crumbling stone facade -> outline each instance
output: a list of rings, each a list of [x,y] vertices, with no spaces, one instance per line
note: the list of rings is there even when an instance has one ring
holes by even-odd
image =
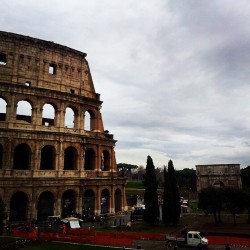
[[[197,188],[198,193],[201,189],[211,186],[218,186],[216,187],[224,186],[228,186],[232,187],[241,188],[242,187],[241,176],[240,168],[240,164],[214,164],[210,165],[196,165]]]
[[[0,32],[0,194],[6,205],[10,221],[23,220],[30,220],[34,218],[43,219],[50,215],[60,215],[65,216],[71,212],[80,213],[87,210],[96,214],[113,213],[126,210],[125,186],[126,182],[125,178],[119,175],[116,164],[114,147],[116,142],[111,134],[104,130],[101,113],[102,102],[95,90],[85,53],[52,42],[6,32]]]

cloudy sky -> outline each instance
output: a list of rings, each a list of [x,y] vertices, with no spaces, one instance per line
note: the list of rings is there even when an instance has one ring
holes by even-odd
[[[250,164],[250,0],[244,0],[135,0],[42,0],[38,1],[28,0],[0,0],[1,9],[0,22],[0,30],[17,33],[59,43],[86,53],[97,93],[101,93],[103,119],[105,128],[111,132],[118,141],[116,145],[116,154],[117,164],[122,162],[145,166],[148,154],[152,157],[155,167],[167,165],[169,158],[173,160],[176,169],[193,168],[198,164],[239,163],[243,169]]]

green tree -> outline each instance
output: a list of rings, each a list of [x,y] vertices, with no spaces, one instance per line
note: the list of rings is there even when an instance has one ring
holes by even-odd
[[[250,221],[250,188],[247,188],[243,190],[244,194],[244,201],[245,207],[247,210],[247,216],[248,214],[247,219],[248,217],[247,222],[249,225]]]
[[[1,197],[0,198],[0,235],[4,234],[3,233],[4,221],[7,217],[7,214],[5,210],[5,205]]]
[[[155,167],[152,159],[149,155],[147,158],[146,173],[145,171],[144,182],[145,191],[144,194],[144,203],[145,207],[144,216],[144,220],[152,225],[153,225],[158,221],[159,215],[158,192],[157,194],[157,192],[158,184],[156,178],[155,171]]]
[[[233,221],[235,225],[236,223],[236,214],[242,211],[245,205],[245,200],[243,190],[241,189],[230,187],[225,187],[223,191],[223,195],[226,209],[233,215]]]
[[[213,214],[215,223],[217,225],[220,221],[221,223],[220,214],[222,206],[223,200],[222,201],[221,189],[210,186],[210,187],[202,189],[199,194],[198,197],[199,197],[198,206],[201,209],[207,214]]]
[[[174,166],[172,161],[171,159],[168,163],[168,170],[167,172],[165,168],[164,171],[164,177],[165,181],[164,183],[163,204],[162,211],[163,217],[163,221],[164,223],[169,225],[173,224],[175,225],[179,222],[180,218],[181,207],[180,206],[180,200],[179,189],[177,184],[175,171]]]
[[[241,174],[242,186],[245,187],[250,187],[250,166],[247,167],[242,169],[241,170]]]

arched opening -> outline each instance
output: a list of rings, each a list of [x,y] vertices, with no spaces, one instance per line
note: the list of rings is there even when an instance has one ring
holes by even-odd
[[[110,169],[110,155],[108,151],[106,150],[104,150],[102,154],[102,164],[101,169],[104,171],[109,171]]]
[[[48,191],[44,191],[46,192],[41,193],[38,200],[37,213],[37,219],[42,220],[46,219],[49,216],[53,216],[54,214],[54,198],[52,193]]]
[[[69,147],[65,149],[64,154],[64,170],[75,170],[77,167],[77,152],[75,148],[73,147]]]
[[[47,103],[43,106],[42,119],[42,125],[47,126],[54,126],[55,123],[54,119],[55,121],[55,109],[51,104]]]
[[[101,214],[109,213],[109,202],[110,196],[109,191],[108,189],[104,189],[101,194]]]
[[[75,114],[72,108],[68,107],[67,106],[65,113],[65,127],[70,128],[74,128],[74,120]]]
[[[26,144],[23,143],[16,146],[14,152],[13,169],[22,170],[28,170],[29,168],[30,156],[31,152],[30,147]]]
[[[91,115],[89,111],[86,111],[84,115],[84,130],[89,131],[91,130]]]
[[[1,65],[5,66],[7,63],[7,59],[6,54],[2,53],[0,53],[0,65]]]
[[[0,98],[0,121],[6,121],[6,112],[7,102],[2,98]]]
[[[3,147],[0,143],[0,169],[4,168],[3,167]]]
[[[95,168],[95,152],[94,150],[89,148],[89,150],[88,148],[85,152],[85,158],[84,169],[87,170],[94,170]]]
[[[17,103],[17,107],[16,120],[19,120],[24,121],[30,123],[31,123],[32,119],[32,107],[30,103],[28,101],[22,100]]]
[[[82,213],[83,217],[87,217],[94,214],[95,212],[95,195],[93,191],[94,190],[88,189],[87,190],[83,192],[83,209]]]
[[[75,214],[76,204],[76,194],[74,190],[68,190],[64,192],[62,196],[62,207],[61,205],[62,211],[62,217],[74,216],[73,215]]]
[[[216,180],[213,185],[215,187],[224,187],[225,186],[223,182],[219,180]]]
[[[28,198],[26,194],[23,192],[19,191],[12,195],[10,203],[10,213],[9,220],[12,221],[25,221],[26,219],[26,215],[28,204]]]
[[[116,189],[115,194],[115,212],[118,212],[122,210],[122,193],[120,189]]]
[[[55,168],[55,150],[53,146],[49,145],[45,146],[44,146],[41,151],[40,169],[41,170],[54,170]]]

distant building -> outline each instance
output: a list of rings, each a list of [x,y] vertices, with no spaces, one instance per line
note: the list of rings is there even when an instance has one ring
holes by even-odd
[[[89,66],[85,53],[56,43],[16,34],[0,31],[0,101],[2,105],[0,109],[0,194],[6,206],[9,221],[30,221],[34,219],[45,219],[49,216],[59,215],[63,217],[74,214],[111,214],[125,211],[127,207],[125,191],[126,178],[120,175],[117,168],[114,148],[116,141],[108,131],[104,129],[101,112],[102,102],[100,98],[100,94],[96,93]],[[22,106],[24,102],[26,106]]]
[[[206,188],[210,186],[215,186],[219,187],[224,186],[228,186],[232,187],[241,188],[242,187],[241,176],[240,168],[240,164],[213,164],[211,165],[196,165],[197,190],[199,192],[201,189]]]

